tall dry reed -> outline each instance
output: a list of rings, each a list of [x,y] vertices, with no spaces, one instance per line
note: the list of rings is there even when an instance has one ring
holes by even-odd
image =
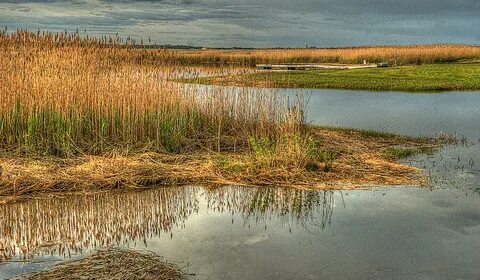
[[[209,64],[254,66],[255,64],[266,63],[346,63],[354,64],[361,63],[365,60],[374,63],[387,62],[392,65],[394,64],[401,65],[457,62],[463,60],[476,60],[480,59],[480,46],[466,45],[442,44],[444,45],[422,45],[400,46],[379,46],[321,49],[266,49],[244,50],[225,50],[213,49],[189,51],[171,51],[170,55],[166,55],[163,51],[161,59],[186,64]]]
[[[276,142],[286,134],[298,134],[304,125],[302,102],[288,100],[276,94],[260,93],[245,89],[233,92],[226,89],[211,89],[205,90],[169,81],[178,68],[160,63],[153,63],[148,57],[155,54],[150,51],[123,44],[121,40],[104,38],[97,39],[82,38],[77,34],[34,33],[19,30],[14,33],[0,32],[0,146],[2,150],[51,155],[68,155],[80,153],[101,154],[113,151],[150,150],[181,152],[203,149],[221,151],[239,149],[247,146],[251,138],[268,138]]]

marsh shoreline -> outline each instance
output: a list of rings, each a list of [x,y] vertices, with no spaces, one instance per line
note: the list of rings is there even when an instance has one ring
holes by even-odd
[[[288,163],[279,158],[257,158],[251,151],[233,152],[203,152],[188,154],[173,154],[153,152],[138,153],[130,155],[82,156],[69,158],[47,157],[23,157],[3,155],[0,160],[1,171],[0,184],[0,204],[31,198],[43,194],[81,193],[121,189],[130,190],[163,186],[184,185],[211,185],[278,186],[315,189],[333,189],[337,190],[363,188],[367,186],[394,186],[401,185],[424,186],[428,180],[421,170],[398,162],[398,159],[421,153],[429,153],[446,143],[451,142],[452,138],[414,138],[379,132],[327,127],[308,128],[313,138],[322,144],[323,159],[318,162],[310,162],[303,166]]]

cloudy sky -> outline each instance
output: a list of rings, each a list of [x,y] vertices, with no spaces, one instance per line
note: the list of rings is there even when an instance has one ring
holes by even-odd
[[[301,47],[307,42],[311,45],[322,47],[381,44],[407,44],[449,42],[454,43],[480,44],[480,0],[0,0],[0,25],[8,26],[9,30],[17,28],[26,28],[34,30],[73,31],[77,28],[90,34],[116,34],[147,38],[158,44],[183,44],[216,47]]]

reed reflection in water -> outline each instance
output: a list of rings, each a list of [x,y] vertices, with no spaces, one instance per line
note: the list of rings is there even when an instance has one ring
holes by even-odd
[[[257,188],[231,187],[212,189],[197,187],[172,187],[125,193],[108,193],[37,199],[19,203],[0,206],[0,261],[6,261],[15,257],[30,259],[47,254],[67,257],[89,250],[113,245],[121,246],[140,241],[146,244],[147,240],[165,234],[170,234],[173,229],[183,229],[187,220],[192,214],[208,215],[209,211],[224,213],[242,217],[245,224],[252,222],[267,224],[272,217],[280,218],[291,230],[292,226],[306,227],[320,217],[322,228],[331,221],[334,206],[333,191],[313,191],[283,188]],[[202,205],[206,205],[206,211],[199,211]]]
[[[232,187],[228,188],[223,188],[216,191],[207,193],[208,203],[208,209],[221,212],[228,211],[233,215],[239,215],[243,217],[245,223],[253,221],[256,223],[263,222],[265,223],[274,217],[282,219],[283,223],[288,227],[297,226],[307,227],[309,225],[313,225],[317,219],[321,219],[321,227],[323,228],[331,222],[334,206],[334,192],[327,190],[316,191],[286,188],[265,188],[251,189],[247,191],[242,187]]]
[[[0,206],[0,246],[4,260],[16,255],[25,258],[31,258],[35,255],[47,253],[68,256],[72,253],[80,253],[85,249],[90,249],[104,246],[125,244],[134,240],[143,240],[168,232],[174,227],[182,226],[184,221],[194,212],[198,211],[197,188],[161,188],[154,191],[142,192],[87,195],[58,198],[40,199],[16,204]]]

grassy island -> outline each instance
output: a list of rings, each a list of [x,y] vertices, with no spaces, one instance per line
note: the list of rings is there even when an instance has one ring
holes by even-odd
[[[312,88],[390,91],[429,92],[465,90],[480,90],[480,64],[439,64],[417,65],[383,68],[375,68],[344,70],[324,70],[277,72],[260,72],[238,75],[215,77],[204,77],[188,80],[191,82],[205,84],[227,85],[280,88]]]
[[[94,39],[80,38],[78,34],[33,33],[18,31],[10,34],[0,32],[0,97],[0,200],[5,202],[46,192],[73,192],[179,184],[205,184],[272,185],[326,188],[350,188],[367,184],[376,185],[420,184],[422,180],[417,169],[395,162],[395,156],[403,153],[388,152],[388,148],[400,146],[417,150],[435,148],[441,144],[441,140],[414,139],[388,135],[307,126],[303,113],[305,104],[301,98],[293,100],[276,93],[261,93],[247,89],[231,92],[218,87],[204,93],[171,81],[173,76],[178,77],[177,68],[168,63],[152,63],[152,57],[158,58],[164,52],[125,45],[118,39]]]

